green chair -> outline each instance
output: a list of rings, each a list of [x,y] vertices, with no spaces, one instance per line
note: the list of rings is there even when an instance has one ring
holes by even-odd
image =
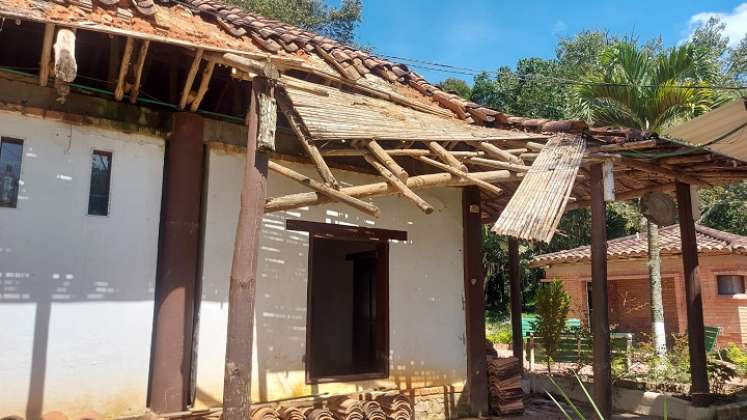
[[[722,327],[714,327],[704,326],[705,338],[705,349],[707,353],[713,352],[716,348],[717,339],[721,335],[722,331]]]

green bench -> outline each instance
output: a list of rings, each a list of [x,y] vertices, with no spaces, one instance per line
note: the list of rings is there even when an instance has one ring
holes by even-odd
[[[534,334],[536,320],[536,316],[532,314],[522,314],[522,337],[528,337]],[[566,328],[570,329],[577,328],[581,328],[581,323],[580,319],[573,318],[566,320]]]
[[[574,335],[569,334],[561,336],[558,349],[556,353],[554,361],[562,363],[589,363],[592,359],[592,337],[578,337]],[[610,351],[613,358],[619,357],[624,358],[627,364],[630,365],[630,358],[632,347],[632,339],[633,335],[630,333],[612,333],[610,341]],[[530,363],[533,354],[535,363],[545,363],[547,356],[544,346],[539,337],[533,337],[528,340],[526,358]],[[533,352],[531,346],[532,341],[534,345]]]

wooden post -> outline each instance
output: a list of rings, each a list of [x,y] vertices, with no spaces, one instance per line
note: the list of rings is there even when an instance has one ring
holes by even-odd
[[[258,244],[267,186],[268,157],[266,153],[257,150],[258,135],[262,124],[267,122],[259,118],[262,114],[259,104],[259,96],[271,91],[270,80],[258,76],[252,81],[251,102],[248,118],[248,131],[245,167],[240,209],[235,240],[230,280],[226,352],[224,380],[223,420],[244,420],[249,418],[251,390],[251,377],[256,276],[258,261]]]
[[[523,367],[523,355],[522,316],[522,302],[521,283],[518,239],[509,236],[508,241],[509,265],[508,270],[510,282],[510,292],[511,314],[512,334],[513,350],[514,356],[520,360]]]
[[[151,354],[151,375],[149,391],[149,403],[151,410],[157,413],[181,411],[187,407],[189,397],[192,350],[193,314],[196,284],[198,280],[198,261],[200,253],[200,240],[201,204],[203,180],[203,119],[195,114],[176,113],[173,122],[173,133],[167,144],[164,178],[163,206],[157,280],[155,290],[154,330]]]
[[[607,254],[606,209],[604,198],[603,164],[593,164],[590,169],[592,231],[591,233],[592,291],[593,317],[592,321],[593,351],[594,398],[602,415],[610,419],[612,408],[610,345],[610,335],[608,313]]]
[[[692,210],[692,199],[690,185],[680,182],[676,182],[676,194],[678,206],[684,280],[686,297],[688,341],[690,357],[691,379],[691,393],[695,404],[708,404],[709,386],[707,374],[707,361],[706,356],[702,297],[700,281],[698,275],[699,267],[696,234]]]
[[[484,280],[482,262],[482,232],[480,202],[480,191],[475,187],[465,187],[463,191],[463,241],[465,305],[467,344],[467,362],[470,406],[473,415],[480,417],[488,414],[488,391],[486,353],[484,291]]]

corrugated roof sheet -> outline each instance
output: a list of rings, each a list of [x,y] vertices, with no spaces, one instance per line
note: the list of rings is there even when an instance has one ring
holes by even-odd
[[[738,253],[747,252],[747,237],[721,231],[696,224],[696,235],[699,253]],[[612,259],[616,258],[639,257],[647,255],[647,235],[643,233],[632,235],[608,241],[608,258]],[[590,260],[590,245],[576,248],[537,256],[531,261],[531,266],[539,266]],[[677,224],[659,229],[662,255],[672,255],[681,253],[681,245],[679,225]]]
[[[747,103],[745,99],[738,99],[669,130],[665,133],[666,137],[694,146],[701,146],[710,151],[742,161],[747,161]]]

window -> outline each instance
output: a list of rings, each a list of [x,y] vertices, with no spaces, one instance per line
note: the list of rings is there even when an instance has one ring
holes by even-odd
[[[745,289],[744,276],[738,275],[717,275],[717,279],[718,295],[726,295],[745,294]]]
[[[290,230],[304,230],[310,232],[306,365],[307,382],[312,383],[367,379],[388,377],[389,362],[388,291],[388,239],[406,239],[406,232],[372,229],[289,220],[286,227]]]
[[[112,157],[112,152],[94,151],[92,158],[91,177],[90,184],[88,210],[88,215],[100,215],[105,216],[109,214],[109,207],[110,185]]]
[[[23,147],[23,141],[11,138],[1,137],[0,140],[0,207],[9,207],[13,208],[17,207]]]

